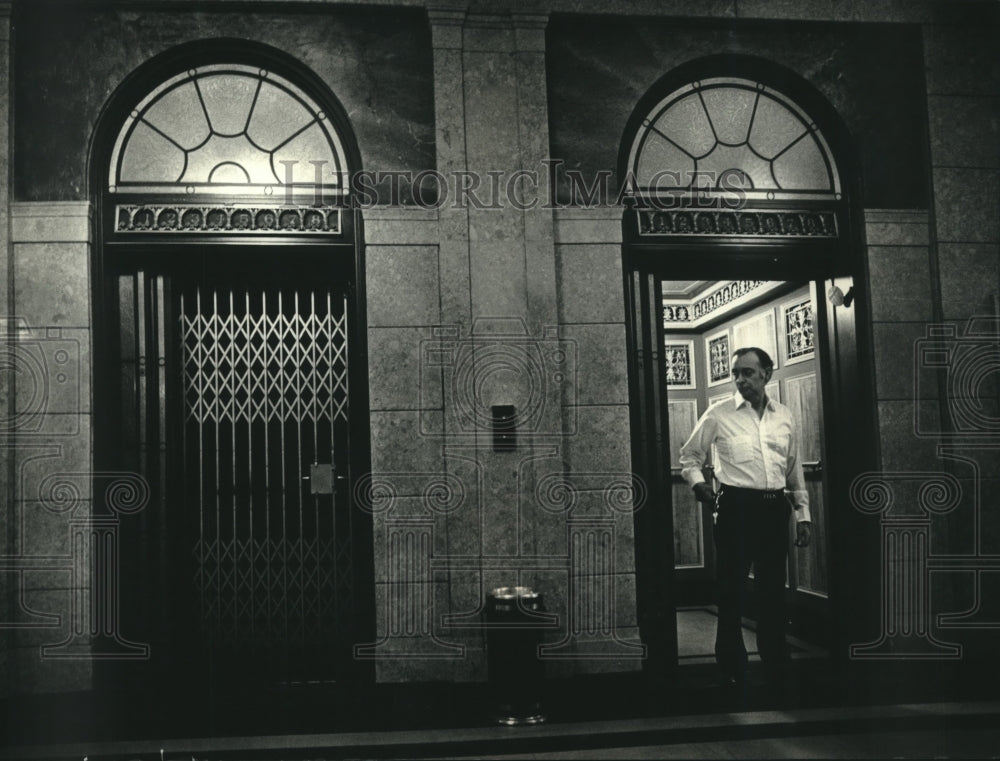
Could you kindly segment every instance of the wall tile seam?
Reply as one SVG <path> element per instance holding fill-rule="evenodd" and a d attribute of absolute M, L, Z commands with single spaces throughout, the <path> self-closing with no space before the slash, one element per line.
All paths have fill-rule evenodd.
<path fill-rule="evenodd" d="M 973 171 L 991 173 L 997 174 L 1000 177 L 1000 163 L 993 165 L 973 164 L 969 165 L 952 163 L 946 164 L 941 164 L 935 163 L 932 158 L 931 167 L 932 170 L 942 169 L 944 170 Z"/>
<path fill-rule="evenodd" d="M 381 238 L 377 236 L 371 236 L 365 230 L 365 247 L 368 252 L 375 250 L 388 250 L 409 248 L 424 249 L 418 252 L 414 252 L 413 256 L 420 255 L 426 255 L 429 251 L 438 252 L 443 242 L 439 236 L 437 228 L 431 234 L 423 235 L 418 239 L 416 236 L 404 238 L 400 236 Z"/>
<path fill-rule="evenodd" d="M 91 248 L 91 243 L 90 239 L 68 239 L 46 238 L 33 238 L 29 239 L 23 238 L 13 239 L 12 237 L 11 242 L 15 247 L 37 245 L 42 246 L 47 245 L 84 246 L 88 249 L 87 253 L 79 252 L 84 255 L 89 255 L 89 249 Z"/>
<path fill-rule="evenodd" d="M 383 248 L 399 247 L 434 248 L 439 244 L 438 234 L 439 226 L 437 222 L 422 229 L 402 222 L 384 223 L 380 222 L 373 225 L 366 225 L 364 233 L 366 246 L 370 248 L 374 247 Z"/>
<path fill-rule="evenodd" d="M 557 248 L 564 247 L 571 248 L 575 246 L 601 246 L 608 250 L 609 254 L 620 255 L 621 251 L 622 239 L 616 240 L 591 240 L 582 242 L 566 241 L 562 241 L 556 240 L 555 244 Z"/>
<path fill-rule="evenodd" d="M 623 409 L 627 410 L 631 407 L 626 401 L 621 402 L 605 403 L 598 403 L 594 402 L 586 403 L 574 403 L 566 404 L 564 403 L 560 405 L 563 409 L 584 408 L 617 409 Z M 580 434 L 563 434 L 563 438 L 571 439 Z"/>
<path fill-rule="evenodd" d="M 920 218 L 903 218 L 899 217 L 887 218 L 881 218 L 869 217 L 864 220 L 863 225 L 867 229 L 876 228 L 926 228 L 930 226 L 929 215 L 920 215 Z"/>
<path fill-rule="evenodd" d="M 370 406 L 368 412 L 381 414 L 388 413 L 443 413 L 446 409 L 442 407 L 410 408 L 392 407 Z M 447 439 L 453 443 L 452 438 L 446 433 L 442 434 L 418 434 L 420 440 Z M 380 451 L 384 452 L 391 451 L 392 445 L 387 445 Z M 484 435 L 488 435 L 491 433 L 484 429 Z"/>
<path fill-rule="evenodd" d="M 754 11 L 753 8 L 762 9 L 770 6 L 753 0 L 733 0 L 735 18 L 746 20 L 841 22 L 850 22 L 866 24 L 895 24 L 904 25 L 919 24 L 927 26 L 935 25 L 935 15 L 932 2 L 924 2 L 920 0 L 909 0 L 903 8 L 887 2 L 884 10 L 869 5 L 860 11 L 846 9 L 839 12 L 833 10 L 833 3 L 827 3 L 829 10 L 817 9 L 814 4 L 810 11 L 796 12 L 783 9 L 761 10 Z M 752 6 L 749 10 L 739 10 L 748 3 Z"/>
<path fill-rule="evenodd" d="M 42 325 L 29 325 L 30 330 L 36 332 L 44 330 L 75 331 L 91 331 L 92 326 L 88 324 L 84 325 L 66 324 L 44 324 Z M 20 316 L 17 310 L 14 309 L 11 316 L 15 318 Z M 34 340 L 34 337 L 29 337 L 24 340 Z M 66 414 L 76 414 L 74 413 L 63 413 Z"/>
<path fill-rule="evenodd" d="M 998 96 L 989 92 L 977 91 L 967 91 L 963 90 L 953 91 L 935 91 L 927 90 L 927 97 L 948 97 L 979 98 L 991 100 L 996 99 Z M 1000 35 L 1000 29 L 997 34 Z"/>
<path fill-rule="evenodd" d="M 866 248 L 870 250 L 875 249 L 876 251 L 884 249 L 894 249 L 903 248 L 908 249 L 915 254 L 926 253 L 926 249 L 928 249 L 930 244 L 929 243 L 870 243 L 866 244 Z M 894 255 L 899 252 L 892 252 Z"/>
<path fill-rule="evenodd" d="M 426 241 L 414 242 L 412 239 L 387 241 L 370 238 L 366 233 L 365 248 L 369 251 L 373 249 L 422 249 L 413 253 L 416 255 L 424 255 L 429 252 L 423 249 L 432 250 L 439 250 L 440 244 L 436 237 L 438 231 L 436 227 L 433 232 L 435 239 Z"/>
<path fill-rule="evenodd" d="M 479 46 L 474 44 L 470 44 L 470 41 L 463 39 L 463 45 L 461 49 L 463 57 L 467 58 L 471 56 L 483 56 L 504 55 L 513 56 L 515 52 L 512 41 L 509 46 L 503 45 L 499 45 L 495 47 L 491 45 L 487 45 Z"/>
<path fill-rule="evenodd" d="M 932 169 L 948 170 L 965 173 L 976 172 L 988 175 L 1000 175 L 1000 169 L 992 166 L 982 166 L 964 167 L 933 164 L 930 165 Z M 932 173 L 932 180 L 935 178 Z"/>
<path fill-rule="evenodd" d="M 948 29 L 963 29 L 971 31 L 978 31 L 983 27 L 980 25 L 973 26 L 967 19 L 963 20 L 943 20 L 939 17 L 935 17 L 934 20 L 923 25 L 927 29 L 933 29 L 937 28 Z M 943 5 L 947 5 L 949 0 L 931 0 L 932 4 L 937 3 Z M 1000 26 L 995 23 L 986 25 L 987 26 Z M 966 4 L 972 6 L 972 2 Z"/>
<path fill-rule="evenodd" d="M 596 205 L 591 207 L 557 206 L 553 209 L 554 216 L 569 221 L 616 221 L 620 222 L 623 214 L 626 210 L 625 206 L 614 205 L 610 206 L 604 205 Z"/>
<path fill-rule="evenodd" d="M 367 328 L 369 331 L 378 330 L 431 330 L 441 327 L 450 327 L 455 323 L 433 322 L 421 322 L 419 323 L 405 323 L 381 324 L 375 325 L 369 324 Z"/>
<path fill-rule="evenodd" d="M 866 246 L 893 245 L 927 245 L 910 242 L 915 239 L 929 238 L 929 225 L 923 223 L 913 224 L 894 222 L 872 222 L 865 226 L 865 231 L 870 238 L 866 242 Z"/>
<path fill-rule="evenodd" d="M 862 210 L 866 222 L 875 220 L 880 221 L 884 221 L 905 220 L 909 221 L 919 218 L 926 220 L 930 214 L 930 208 L 924 208 L 909 209 L 899 208 L 874 207 L 869 207 Z"/>
<path fill-rule="evenodd" d="M 375 206 L 362 209 L 360 213 L 365 222 L 375 221 L 379 222 L 388 221 L 404 221 L 419 224 L 432 224 L 439 221 L 440 210 L 435 208 L 426 208 L 415 206 L 385 205 L 387 206 Z"/>
<path fill-rule="evenodd" d="M 393 406 L 389 407 L 370 407 L 368 411 L 380 413 L 417 413 L 442 412 L 446 409 L 444 406 L 412 407 L 404 407 Z M 449 437 L 448 433 L 434 434 L 418 434 L 420 440 L 444 439 Z"/>
<path fill-rule="evenodd" d="M 619 247 L 623 244 L 621 240 L 589 241 L 582 242 L 576 241 L 560 240 L 557 238 L 554 243 L 556 248 L 575 247 L 586 247 L 590 248 L 604 246 L 614 246 Z"/>
<path fill-rule="evenodd" d="M 866 224 L 927 224 L 930 214 L 930 209 L 865 209 L 864 220 Z"/>
<path fill-rule="evenodd" d="M 868 248 L 922 248 L 931 249 L 931 241 L 929 231 L 908 240 L 899 240 L 898 238 L 893 240 L 879 239 L 872 240 L 872 236 L 869 232 L 868 241 L 865 245 Z"/>
<path fill-rule="evenodd" d="M 961 92 L 949 92 L 936 94 L 932 92 L 927 92 L 928 97 L 945 98 L 960 98 L 974 100 L 1000 100 L 1000 95 L 987 93 L 965 94 Z"/>
<path fill-rule="evenodd" d="M 919 319 L 907 320 L 901 319 L 897 320 L 891 319 L 874 319 L 871 321 L 873 326 L 886 325 L 922 325 L 935 324 L 933 320 L 928 318 L 929 319 Z"/>
<path fill-rule="evenodd" d="M 12 212 L 19 216 L 59 216 L 52 214 L 54 210 L 76 211 L 77 213 L 68 216 L 88 216 L 92 214 L 94 206 L 91 200 L 55 200 L 11 201 Z"/>
<path fill-rule="evenodd" d="M 883 249 L 907 249 L 911 251 L 915 249 L 922 249 L 926 252 L 930 247 L 930 243 L 910 242 L 894 243 L 896 242 L 879 242 L 875 243 L 868 243 L 866 247 L 870 256 L 872 248 Z"/>
<path fill-rule="evenodd" d="M 560 321 L 556 324 L 560 327 L 587 326 L 612 326 L 617 327 L 626 325 L 625 319 L 620 321 L 581 322 L 574 322 Z"/>
<path fill-rule="evenodd" d="M 94 208 L 90 202 L 19 202 L 15 201 L 10 204 L 9 219 L 9 240 L 14 244 L 91 244 L 93 233 L 92 221 Z"/>

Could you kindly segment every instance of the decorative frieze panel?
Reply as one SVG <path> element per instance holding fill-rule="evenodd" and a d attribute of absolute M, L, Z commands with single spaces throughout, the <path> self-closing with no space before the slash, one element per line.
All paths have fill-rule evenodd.
<path fill-rule="evenodd" d="M 637 216 L 640 236 L 686 236 L 796 238 L 821 238 L 834 239 L 838 237 L 837 215 L 828 211 L 770 211 L 694 210 L 639 209 Z"/>
<path fill-rule="evenodd" d="M 213 233 L 265 235 L 310 234 L 341 234 L 341 209 L 327 206 L 310 206 L 292 207 L 281 205 L 268 206 L 178 205 L 144 205 L 118 204 L 116 208 L 116 233 L 168 234 L 189 233 Z"/>
<path fill-rule="evenodd" d="M 771 283 L 761 280 L 743 280 L 739 281 L 722 281 L 714 288 L 704 294 L 692 299 L 664 299 L 663 316 L 665 324 L 694 325 L 734 303 L 738 301 L 763 292 Z"/>

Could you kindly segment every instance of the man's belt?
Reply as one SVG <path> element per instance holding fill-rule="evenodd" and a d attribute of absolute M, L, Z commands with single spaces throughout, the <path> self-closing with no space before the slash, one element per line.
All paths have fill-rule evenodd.
<path fill-rule="evenodd" d="M 764 500 L 774 500 L 784 496 L 784 490 L 763 490 L 740 487 L 722 484 L 720 490 L 722 494 L 740 498 Z"/>

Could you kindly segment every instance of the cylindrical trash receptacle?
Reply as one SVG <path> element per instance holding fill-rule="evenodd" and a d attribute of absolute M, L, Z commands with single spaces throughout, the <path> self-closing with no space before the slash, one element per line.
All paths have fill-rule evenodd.
<path fill-rule="evenodd" d="M 546 622 L 538 614 L 544 612 L 542 596 L 527 586 L 494 588 L 487 596 L 486 612 L 487 628 L 487 657 L 489 684 L 497 722 L 506 725 L 535 724 L 545 721 L 541 701 L 544 678 L 544 663 L 539 659 L 538 648 L 542 641 L 542 628 Z"/>

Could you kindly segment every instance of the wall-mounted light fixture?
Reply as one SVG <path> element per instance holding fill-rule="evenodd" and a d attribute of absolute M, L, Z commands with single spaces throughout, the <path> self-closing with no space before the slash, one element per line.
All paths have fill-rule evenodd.
<path fill-rule="evenodd" d="M 840 287 L 833 285 L 827 291 L 828 300 L 835 306 L 842 306 L 849 308 L 853 302 L 854 296 L 854 288 L 852 285 L 845 294 Z"/>

